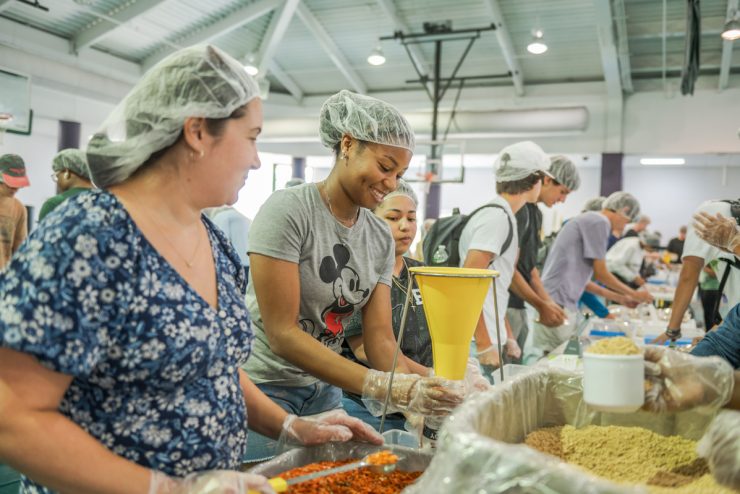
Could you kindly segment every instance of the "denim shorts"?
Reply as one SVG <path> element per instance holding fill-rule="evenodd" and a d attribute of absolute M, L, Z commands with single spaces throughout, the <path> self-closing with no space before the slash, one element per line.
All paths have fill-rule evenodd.
<path fill-rule="evenodd" d="M 341 407 L 342 389 L 324 382 L 319 381 L 313 384 L 306 386 L 295 387 L 264 384 L 257 384 L 258 388 L 288 413 L 300 416 L 314 415 L 323 412 Z M 247 452 L 242 461 L 251 463 L 268 460 L 278 454 L 278 442 L 250 429 L 248 435 Z"/>

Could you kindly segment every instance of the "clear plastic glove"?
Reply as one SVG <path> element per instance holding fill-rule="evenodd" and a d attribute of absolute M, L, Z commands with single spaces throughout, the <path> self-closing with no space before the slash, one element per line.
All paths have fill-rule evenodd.
<path fill-rule="evenodd" d="M 505 344 L 506 348 L 506 355 L 512 359 L 518 359 L 522 356 L 522 351 L 517 342 L 515 338 L 509 338 Z"/>
<path fill-rule="evenodd" d="M 465 378 L 466 395 L 473 392 L 482 392 L 490 389 L 491 385 L 487 379 L 482 374 L 479 365 L 475 358 L 472 357 L 468 359 Z"/>
<path fill-rule="evenodd" d="M 697 357 L 662 347 L 646 346 L 644 353 L 646 378 L 647 382 L 644 409 L 653 412 L 672 412 L 685 410 L 697 407 L 706 407 L 712 409 L 718 409 L 728 402 L 732 394 L 734 382 L 733 370 L 729 363 L 719 357 Z"/>
<path fill-rule="evenodd" d="M 740 245 L 740 231 L 734 218 L 727 218 L 719 213 L 714 217 L 706 213 L 702 212 L 695 215 L 693 226 L 699 237 L 708 243 L 725 251 L 732 252 Z"/>
<path fill-rule="evenodd" d="M 282 431 L 279 439 L 280 443 L 297 444 L 307 446 L 317 445 L 329 442 L 345 442 L 353 439 L 357 441 L 366 442 L 379 445 L 383 443 L 383 439 L 371 426 L 356 418 L 350 416 L 343 410 L 337 409 L 321 413 L 316 415 L 299 417 L 292 414 L 288 415 L 282 425 Z"/>
<path fill-rule="evenodd" d="M 475 356 L 480 364 L 480 365 L 494 368 L 498 368 L 501 364 L 500 360 L 500 356 L 497 349 L 495 345 L 490 345 L 490 346 L 481 350 L 477 352 Z"/>
<path fill-rule="evenodd" d="M 546 302 L 538 311 L 539 316 L 538 320 L 540 324 L 550 327 L 557 327 L 563 325 L 566 318 L 565 311 L 557 304 L 553 302 Z"/>
<path fill-rule="evenodd" d="M 245 494 L 250 491 L 265 494 L 275 494 L 266 477 L 258 475 L 229 470 L 214 470 L 191 474 L 183 478 L 175 478 L 158 471 L 153 470 L 150 477 L 149 494 Z"/>
<path fill-rule="evenodd" d="M 712 422 L 697 446 L 698 455 L 705 458 L 716 481 L 723 485 L 740 491 L 740 412 L 727 410 L 721 412 Z"/>
<path fill-rule="evenodd" d="M 424 377 L 414 374 L 402 374 L 396 373 L 393 380 L 388 413 L 397 412 L 409 412 L 426 416 L 443 416 L 448 414 L 464 400 L 464 383 L 460 381 L 453 381 L 438 377 Z M 381 415 L 387 392 L 391 373 L 370 369 L 367 373 L 363 386 L 362 399 L 369 411 L 376 416 Z"/>
<path fill-rule="evenodd" d="M 630 297 L 639 303 L 643 303 L 652 304 L 654 300 L 654 298 L 650 293 L 645 290 L 636 290 Z"/>

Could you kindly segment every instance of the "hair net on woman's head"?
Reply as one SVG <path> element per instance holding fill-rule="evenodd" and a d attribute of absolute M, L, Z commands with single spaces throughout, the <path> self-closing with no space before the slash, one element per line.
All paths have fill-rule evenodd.
<path fill-rule="evenodd" d="M 198 45 L 183 49 L 167 57 L 147 72 L 105 121 L 102 127 L 90 140 L 87 150 L 87 156 L 93 181 L 97 186 L 102 188 L 121 182 L 130 176 L 156 152 L 166 148 L 176 142 L 182 131 L 185 120 L 190 117 L 219 118 L 229 117 L 234 111 L 259 96 L 259 88 L 255 80 L 248 75 L 241 64 L 220 49 L 209 45 Z"/>
<path fill-rule="evenodd" d="M 52 166 L 53 172 L 60 172 L 66 170 L 70 171 L 83 178 L 90 179 L 90 173 L 85 152 L 78 149 L 66 149 L 59 152 L 53 159 Z"/>
<path fill-rule="evenodd" d="M 496 160 L 495 165 L 496 170 L 495 174 L 497 183 L 521 180 L 537 172 L 546 172 L 550 164 L 550 160 L 540 146 L 530 141 L 523 141 L 507 146 L 501 150 Z"/>
<path fill-rule="evenodd" d="M 372 97 L 342 90 L 325 101 L 320 112 L 319 134 L 322 144 L 333 150 L 341 140 L 343 135 L 347 134 L 358 140 L 365 141 L 407 149 L 413 153 L 415 145 L 415 137 L 410 125 L 404 116 L 394 107 L 390 104 Z"/>
<path fill-rule="evenodd" d="M 603 203 L 603 209 L 606 209 L 614 211 L 624 215 L 632 221 L 636 218 L 640 211 L 640 205 L 636 198 L 629 193 L 620 191 L 612 193 Z"/>
<path fill-rule="evenodd" d="M 395 196 L 405 196 L 411 199 L 416 206 L 418 206 L 418 200 L 417 196 L 415 192 L 412 188 L 409 183 L 402 179 L 399 179 L 396 190 L 391 192 L 384 197 L 384 201 L 385 201 Z"/>
<path fill-rule="evenodd" d="M 657 233 L 645 232 L 639 234 L 640 241 L 646 245 L 653 248 L 657 248 L 660 246 L 661 236 Z"/>
<path fill-rule="evenodd" d="M 598 196 L 600 197 L 593 198 L 589 200 L 584 204 L 582 212 L 591 211 L 601 211 L 603 208 L 603 204 L 606 199 L 607 198 L 603 196 Z"/>
<path fill-rule="evenodd" d="M 580 185 L 580 177 L 574 163 L 566 157 L 561 155 L 557 155 L 550 158 L 551 162 L 549 172 L 550 176 L 560 184 L 568 188 L 572 192 L 578 189 Z"/>

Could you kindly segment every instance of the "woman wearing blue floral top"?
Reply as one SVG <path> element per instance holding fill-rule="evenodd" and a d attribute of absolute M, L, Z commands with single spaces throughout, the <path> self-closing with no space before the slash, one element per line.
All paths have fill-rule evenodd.
<path fill-rule="evenodd" d="M 202 208 L 233 203 L 250 170 L 260 166 L 255 143 L 263 122 L 257 85 L 234 59 L 215 48 L 202 46 L 179 51 L 151 70 L 114 111 L 87 147 L 93 180 L 100 190 L 82 193 L 56 209 L 22 246 L 0 279 L 0 460 L 23 472 L 22 492 L 127 493 L 198 493 L 207 485 L 211 492 L 273 492 L 263 477 L 236 472 L 247 445 L 247 428 L 303 444 L 355 438 L 378 442 L 382 439 L 361 422 L 340 413 L 305 419 L 289 415 L 260 392 L 240 368 L 249 356 L 253 335 L 244 301 L 245 281 L 238 256 L 221 232 L 200 213 Z"/>

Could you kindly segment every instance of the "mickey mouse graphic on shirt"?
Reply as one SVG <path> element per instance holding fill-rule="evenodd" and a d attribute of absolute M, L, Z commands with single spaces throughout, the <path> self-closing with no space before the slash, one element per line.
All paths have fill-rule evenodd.
<path fill-rule="evenodd" d="M 343 333 L 343 320 L 352 315 L 356 305 L 361 304 L 368 296 L 371 290 L 361 288 L 361 281 L 357 272 L 347 265 L 350 259 L 350 253 L 346 246 L 336 243 L 333 248 L 333 256 L 323 257 L 319 270 L 320 279 L 327 284 L 331 284 L 334 297 L 333 302 L 322 311 L 322 321 L 325 328 L 322 334 L 318 335 L 321 342 L 330 347 L 341 342 L 341 337 Z"/>

